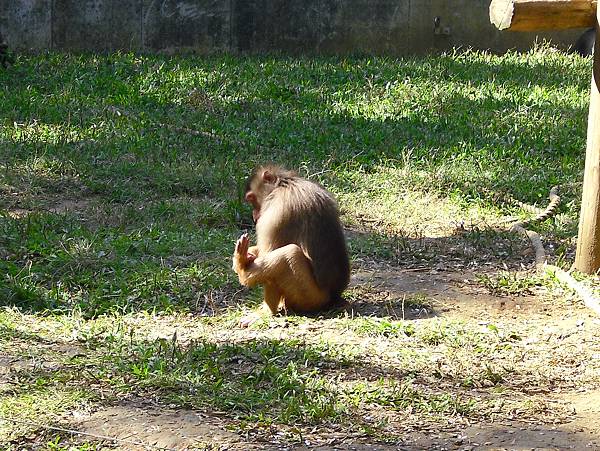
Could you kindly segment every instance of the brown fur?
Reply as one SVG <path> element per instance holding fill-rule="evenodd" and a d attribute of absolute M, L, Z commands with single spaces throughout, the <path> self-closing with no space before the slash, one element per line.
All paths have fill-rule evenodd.
<path fill-rule="evenodd" d="M 253 206 L 256 223 L 257 247 L 248 248 L 247 238 L 239 240 L 234 257 L 234 266 L 242 284 L 249 285 L 261 284 L 265 286 L 265 301 L 270 307 L 272 312 L 276 312 L 274 298 L 279 297 L 278 306 L 281 301 L 286 309 L 298 312 L 308 312 L 322 310 L 341 299 L 341 294 L 348 284 L 350 271 L 348 253 L 336 203 L 332 195 L 320 185 L 302 178 L 295 173 L 276 166 L 258 167 L 247 181 L 246 198 Z M 241 255 L 245 251 L 248 255 Z"/>

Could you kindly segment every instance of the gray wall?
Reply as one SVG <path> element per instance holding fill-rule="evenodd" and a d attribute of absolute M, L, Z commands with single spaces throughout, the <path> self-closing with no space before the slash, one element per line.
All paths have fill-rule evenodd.
<path fill-rule="evenodd" d="M 511 48 L 522 50 L 530 48 L 537 36 L 532 33 L 499 32 L 489 23 L 488 12 L 489 0 L 0 0 L 0 29 L 10 47 L 18 50 L 29 49 L 98 50 L 102 51 L 121 50 L 169 51 L 192 50 L 202 53 L 226 51 L 258 52 L 281 51 L 288 53 L 366 53 L 396 55 L 416 54 L 462 46 L 501 52 Z M 580 30 L 564 32 L 538 34 L 540 38 L 550 38 L 563 49 L 573 42 Z M 435 16 L 441 17 L 440 27 L 434 31 Z"/>

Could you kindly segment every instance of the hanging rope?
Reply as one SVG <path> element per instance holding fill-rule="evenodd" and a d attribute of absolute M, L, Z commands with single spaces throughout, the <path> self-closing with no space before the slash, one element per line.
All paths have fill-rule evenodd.
<path fill-rule="evenodd" d="M 522 221 L 517 222 L 509 225 L 509 230 L 520 233 L 528 238 L 535 252 L 535 265 L 537 270 L 555 277 L 558 281 L 565 285 L 577 294 L 583 301 L 586 306 L 600 316 L 600 301 L 590 290 L 574 279 L 570 273 L 557 266 L 548 264 L 546 254 L 539 234 L 535 231 L 527 230 L 527 226 L 554 216 L 560 203 L 560 198 L 558 195 L 559 186 L 554 186 L 550 191 L 549 197 L 550 201 L 547 207 L 543 210 L 539 211 L 535 217 Z M 529 211 L 535 211 L 530 208 Z"/>

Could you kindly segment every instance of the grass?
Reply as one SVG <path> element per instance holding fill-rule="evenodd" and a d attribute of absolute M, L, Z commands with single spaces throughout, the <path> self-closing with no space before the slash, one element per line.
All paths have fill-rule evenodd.
<path fill-rule="evenodd" d="M 324 184 L 339 198 L 355 271 L 378 265 L 394 268 L 475 270 L 481 287 L 501 296 L 525 294 L 546 282 L 513 271 L 522 263 L 523 239 L 494 229 L 501 215 L 524 213 L 507 199 L 543 205 L 551 185 L 563 184 L 563 203 L 556 219 L 536 226 L 567 265 L 576 229 L 584 156 L 590 61 L 542 47 L 528 53 L 497 56 L 468 50 L 420 59 L 156 56 L 128 54 L 18 56 L 15 66 L 0 72 L 0 297 L 0 361 L 12 369 L 0 374 L 0 415 L 55 424 L 67 421 L 71 409 L 116 403 L 130 396 L 155 399 L 166 405 L 221 412 L 231 427 L 247 430 L 264 424 L 306 428 L 326 424 L 351 425 L 376 437 L 390 426 L 376 411 L 408 412 L 420 421 L 487 417 L 498 404 L 497 394 L 530 384 L 546 387 L 564 380 L 547 369 L 537 374 L 512 357 L 521 350 L 521 334 L 505 323 L 482 325 L 441 319 L 423 321 L 380 314 L 350 317 L 338 312 L 321 318 L 290 317 L 266 320 L 246 335 L 235 327 L 240 315 L 259 303 L 260 291 L 241 291 L 229 265 L 234 239 L 251 226 L 249 208 L 241 202 L 244 178 L 257 163 L 274 159 Z M 359 285 L 347 293 L 348 300 L 378 303 L 432 313 L 431 300 L 421 294 L 392 302 Z M 2 422 L 0 438 L 17 447 L 37 434 L 48 449 L 61 449 L 62 439 Z M 488 390 L 483 398 L 469 389 Z"/>
<path fill-rule="evenodd" d="M 544 277 L 519 274 L 505 271 L 502 271 L 493 276 L 486 274 L 478 275 L 479 282 L 491 291 L 490 292 L 508 295 L 513 295 L 523 293 L 531 293 L 531 289 L 534 287 L 543 285 L 545 282 L 543 278 Z"/>

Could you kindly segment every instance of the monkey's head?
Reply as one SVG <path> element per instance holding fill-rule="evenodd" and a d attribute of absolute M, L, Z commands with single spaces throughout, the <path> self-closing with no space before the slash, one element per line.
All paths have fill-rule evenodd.
<path fill-rule="evenodd" d="M 296 177 L 296 173 L 275 165 L 259 166 L 255 169 L 247 180 L 246 184 L 244 200 L 252 205 L 253 210 L 252 215 L 255 223 L 259 220 L 261 213 L 261 208 L 265 199 L 280 185 L 282 181 Z"/>

